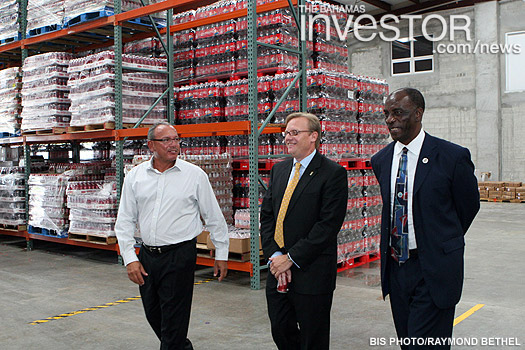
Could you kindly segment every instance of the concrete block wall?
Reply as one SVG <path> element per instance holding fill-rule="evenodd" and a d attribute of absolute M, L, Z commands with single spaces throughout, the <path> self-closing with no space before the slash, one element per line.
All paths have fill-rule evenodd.
<path fill-rule="evenodd" d="M 525 92 L 505 93 L 505 55 L 497 54 L 434 53 L 434 72 L 395 76 L 391 76 L 391 47 L 389 42 L 385 42 L 377 38 L 369 42 L 361 42 L 353 38 L 349 38 L 350 71 L 355 74 L 379 77 L 387 80 L 392 90 L 406 86 L 418 88 L 425 95 L 427 106 L 423 121 L 424 129 L 434 135 L 457 143 L 470 149 L 478 176 L 487 171 L 492 173 L 491 180 L 525 181 L 525 113 L 521 112 L 525 104 Z M 451 15 L 467 15 L 471 19 L 470 30 L 472 47 L 478 41 L 489 43 L 505 43 L 505 32 L 525 30 L 525 1 L 517 0 L 505 0 L 498 2 L 481 3 L 471 7 L 439 12 L 446 20 Z M 431 20 L 428 32 L 439 36 L 442 29 L 438 21 Z M 453 44 L 468 44 L 467 37 L 462 33 L 454 38 Z M 407 35 L 408 27 L 405 20 L 398 25 L 401 31 L 401 36 Z M 434 44 L 446 45 L 451 44 L 447 34 L 446 38 Z M 414 36 L 422 35 L 415 30 Z"/>
<path fill-rule="evenodd" d="M 505 79 L 506 75 L 505 57 L 501 56 L 500 65 L 501 116 L 502 164 L 502 171 L 501 178 L 511 181 L 525 181 L 525 91 L 519 92 L 506 92 L 506 83 Z M 505 33 L 525 31 L 525 1 L 507 0 L 499 3 L 499 39 L 501 43 L 505 44 Z M 525 55 L 525 49 L 523 46 L 521 55 Z"/>

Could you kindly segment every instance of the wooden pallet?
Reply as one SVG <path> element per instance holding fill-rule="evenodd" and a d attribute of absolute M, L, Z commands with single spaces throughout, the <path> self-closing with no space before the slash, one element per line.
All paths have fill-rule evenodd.
<path fill-rule="evenodd" d="M 115 122 L 105 122 L 107 123 L 91 124 L 83 126 L 71 126 L 67 127 L 67 133 L 75 133 L 88 132 L 104 130 L 115 130 Z M 123 123 L 123 129 L 130 129 L 134 127 L 135 123 Z M 141 125 L 137 126 L 141 128 L 146 127 L 150 128 L 151 124 L 140 124 Z"/>
<path fill-rule="evenodd" d="M 134 128 L 135 124 L 136 123 L 123 123 L 123 129 L 130 129 Z M 148 128 L 152 126 L 154 124 L 141 124 L 136 128 Z"/>
<path fill-rule="evenodd" d="M 525 199 L 509 199 L 491 198 L 480 198 L 480 201 L 491 202 L 498 202 L 517 203 L 521 203 L 525 202 Z"/>
<path fill-rule="evenodd" d="M 71 233 L 70 231 L 69 235 L 69 239 L 72 240 L 97 244 L 106 245 L 116 244 L 117 242 L 117 238 L 113 236 L 108 237 L 98 236 L 83 234 Z"/>
<path fill-rule="evenodd" d="M 46 129 L 26 131 L 25 131 L 21 134 L 26 135 L 55 135 L 62 134 L 66 133 L 67 129 L 68 128 L 62 127 L 52 127 L 54 128 Z"/>
<path fill-rule="evenodd" d="M 105 122 L 107 123 L 92 124 L 81 126 L 70 126 L 67 128 L 67 132 L 69 133 L 88 132 L 92 131 L 109 130 L 114 130 L 115 128 L 115 123 L 113 122 Z"/>
<path fill-rule="evenodd" d="M 22 224 L 16 225 L 0 224 L 0 229 L 2 229 L 8 231 L 12 231 L 17 232 L 26 231 L 27 229 L 27 225 L 23 224 L 24 225 L 20 225 Z"/>

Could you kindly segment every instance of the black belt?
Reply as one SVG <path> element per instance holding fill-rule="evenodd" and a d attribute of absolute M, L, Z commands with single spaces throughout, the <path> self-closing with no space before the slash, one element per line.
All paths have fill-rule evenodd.
<path fill-rule="evenodd" d="M 143 247 L 148 251 L 155 254 L 162 254 L 168 252 L 186 244 L 195 241 L 195 239 L 192 239 L 194 240 L 185 241 L 170 245 L 158 246 L 149 246 L 143 243 L 142 244 Z"/>

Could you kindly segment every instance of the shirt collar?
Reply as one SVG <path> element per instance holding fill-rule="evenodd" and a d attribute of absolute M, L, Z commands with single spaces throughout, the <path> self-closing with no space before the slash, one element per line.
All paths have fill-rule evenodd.
<path fill-rule="evenodd" d="M 314 151 L 309 155 L 302 160 L 300 162 L 302 167 L 303 167 L 306 169 L 315 155 L 316 154 L 316 150 L 314 148 Z M 294 160 L 293 165 L 296 166 L 294 165 L 298 162 L 297 161 L 294 157 Z"/>
<path fill-rule="evenodd" d="M 161 173 L 155 168 L 154 169 L 153 162 L 154 156 L 152 156 L 148 162 L 147 169 L 153 171 L 157 173 Z M 180 166 L 177 164 L 181 162 L 178 162 L 176 161 L 174 165 L 165 171 L 170 171 L 174 169 L 181 170 Z"/>
<path fill-rule="evenodd" d="M 395 146 L 394 153 L 395 155 L 399 155 L 405 147 L 407 148 L 409 152 L 413 153 L 414 155 L 419 156 L 424 140 L 425 136 L 425 133 L 423 129 L 421 129 L 418 135 L 407 145 L 402 144 L 401 142 L 396 142 L 394 148 Z"/>

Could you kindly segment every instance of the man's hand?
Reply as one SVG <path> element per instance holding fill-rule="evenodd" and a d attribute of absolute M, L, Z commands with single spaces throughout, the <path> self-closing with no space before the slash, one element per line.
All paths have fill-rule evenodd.
<path fill-rule="evenodd" d="M 143 276 L 148 276 L 142 265 L 139 261 L 136 261 L 129 263 L 126 267 L 129 279 L 133 282 L 141 286 L 144 284 L 144 280 Z"/>
<path fill-rule="evenodd" d="M 214 269 L 214 277 L 215 277 L 219 276 L 218 280 L 219 282 L 223 280 L 227 275 L 228 269 L 227 265 L 227 261 L 219 260 L 215 260 Z"/>
<path fill-rule="evenodd" d="M 289 261 L 287 255 L 281 255 L 273 258 L 270 258 L 271 263 L 270 266 L 270 272 L 277 278 L 283 273 L 289 270 L 290 270 L 291 267 L 293 263 Z M 291 279 L 291 275 L 290 273 L 290 277 Z"/>
<path fill-rule="evenodd" d="M 279 275 L 277 279 L 278 281 L 278 286 L 280 286 L 291 282 L 292 278 L 292 274 L 291 270 L 287 270 L 287 271 Z"/>

